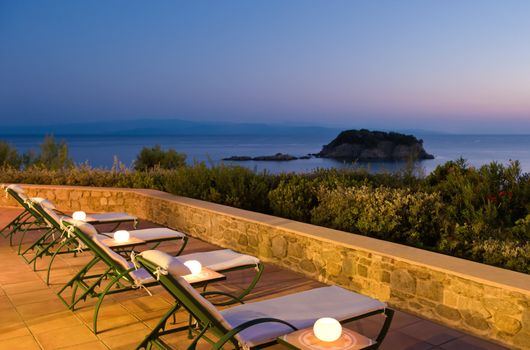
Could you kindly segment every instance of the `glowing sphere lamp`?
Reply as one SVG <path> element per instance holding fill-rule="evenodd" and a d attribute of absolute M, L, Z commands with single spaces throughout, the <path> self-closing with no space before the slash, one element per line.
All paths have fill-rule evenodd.
<path fill-rule="evenodd" d="M 72 218 L 75 220 L 81 221 L 85 221 L 86 219 L 86 213 L 83 211 L 76 211 L 72 214 Z"/>
<path fill-rule="evenodd" d="M 113 236 L 115 241 L 118 242 L 126 242 L 129 240 L 130 236 L 129 232 L 125 230 L 119 230 L 115 232 Z"/>
<path fill-rule="evenodd" d="M 313 331 L 315 336 L 320 340 L 326 342 L 331 342 L 335 341 L 341 337 L 342 331 L 342 327 L 340 323 L 335 319 L 327 317 L 318 319 L 314 324 Z"/>
<path fill-rule="evenodd" d="M 184 265 L 190 270 L 192 275 L 195 275 L 200 273 L 202 269 L 202 266 L 200 262 L 196 260 L 190 260 L 185 262 L 184 261 Z"/>

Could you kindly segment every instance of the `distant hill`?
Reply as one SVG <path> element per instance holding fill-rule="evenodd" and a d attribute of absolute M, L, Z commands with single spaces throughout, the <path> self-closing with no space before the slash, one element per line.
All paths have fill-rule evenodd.
<path fill-rule="evenodd" d="M 199 122 L 176 119 L 140 119 L 129 121 L 105 121 L 57 124 L 24 126 L 4 126 L 0 132 L 0 135 L 42 135 L 46 134 L 63 135 L 118 135 L 129 136 L 140 135 L 144 136 L 163 135 L 284 135 L 303 134 L 312 135 L 317 134 L 334 135 L 341 130 L 334 128 L 311 126 L 296 126 L 277 124 L 253 123 L 209 122 Z"/>

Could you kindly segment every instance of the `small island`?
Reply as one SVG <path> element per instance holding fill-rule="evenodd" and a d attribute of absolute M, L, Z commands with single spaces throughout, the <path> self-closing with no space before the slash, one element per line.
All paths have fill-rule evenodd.
<path fill-rule="evenodd" d="M 428 159 L 434 159 L 433 155 L 427 153 L 423 147 L 423 140 L 417 138 L 412 135 L 407 135 L 393 132 L 371 131 L 364 129 L 358 130 L 349 130 L 341 132 L 333 141 L 323 147 L 320 153 L 317 154 L 318 157 L 345 160 L 372 161 L 389 161 L 415 159 L 419 160 Z"/>
<path fill-rule="evenodd" d="M 251 161 L 249 160 L 258 161 L 287 161 L 296 160 L 300 158 L 287 154 L 279 153 L 274 154 L 276 155 L 262 156 L 253 157 L 245 156 L 232 156 L 228 158 L 223 158 L 224 161 Z M 303 158 L 306 159 L 308 158 Z"/>

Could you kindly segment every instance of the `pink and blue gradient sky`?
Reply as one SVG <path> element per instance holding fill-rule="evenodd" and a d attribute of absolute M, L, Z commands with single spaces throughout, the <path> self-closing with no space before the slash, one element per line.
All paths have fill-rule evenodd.
<path fill-rule="evenodd" d="M 0 120 L 8 124 L 40 122 L 151 118 L 169 118 L 258 122 L 286 122 L 295 124 L 396 129 L 413 128 L 462 133 L 530 133 L 530 1 L 455 0 L 443 1 L 307 1 L 303 0 L 243 1 L 57 1 L 49 2 L 12 0 L 0 2 Z"/>

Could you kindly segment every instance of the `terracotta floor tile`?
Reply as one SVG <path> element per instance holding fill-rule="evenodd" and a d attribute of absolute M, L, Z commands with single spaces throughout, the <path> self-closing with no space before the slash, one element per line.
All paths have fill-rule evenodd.
<path fill-rule="evenodd" d="M 463 336 L 463 334 L 458 331 L 447 328 L 429 321 L 425 321 L 421 322 L 417 322 L 402 328 L 398 331 L 433 345 L 439 345 L 445 343 L 449 341 Z"/>
<path fill-rule="evenodd" d="M 16 308 L 24 320 L 27 320 L 49 314 L 60 312 L 67 310 L 67 308 L 58 298 L 55 300 L 51 300 L 47 301 L 28 304 L 21 305 Z"/>
<path fill-rule="evenodd" d="M 41 289 L 39 290 L 24 293 L 14 294 L 10 296 L 11 302 L 16 306 L 34 303 L 39 302 L 43 302 L 51 300 L 52 301 L 57 301 L 57 296 L 52 290 L 48 289 Z"/>
<path fill-rule="evenodd" d="M 151 296 L 147 295 L 147 296 L 136 298 L 131 300 L 123 301 L 121 304 L 130 312 L 134 314 L 138 314 L 147 313 L 158 310 L 166 310 L 171 307 L 171 304 L 160 296 L 156 295 Z"/>
<path fill-rule="evenodd" d="M 103 343 L 111 349 L 120 350 L 125 350 L 134 349 L 145 337 L 148 332 L 143 333 L 135 331 L 133 332 L 123 333 L 121 334 L 102 339 Z"/>
<path fill-rule="evenodd" d="M 420 318 L 410 314 L 396 310 L 395 311 L 394 316 L 392 320 L 392 329 L 394 330 L 398 330 L 407 326 L 411 325 L 415 323 L 424 321 L 424 320 Z"/>
<path fill-rule="evenodd" d="M 25 293 L 33 291 L 48 289 L 48 288 L 44 282 L 39 280 L 40 281 L 30 281 L 12 284 L 8 284 L 3 286 L 2 288 L 3 288 L 7 295 L 12 295 L 21 293 Z"/>
<path fill-rule="evenodd" d="M 459 338 L 440 345 L 440 348 L 446 350 L 458 350 L 462 349 L 471 350 L 498 350 L 507 349 L 507 348 L 470 336 L 465 335 Z"/>
<path fill-rule="evenodd" d="M 119 335 L 131 333 L 136 332 L 143 335 L 145 337 L 151 330 L 143 323 L 136 322 L 129 325 L 117 327 L 110 329 L 105 330 L 98 332 L 97 337 L 104 341 L 106 339 L 111 338 Z"/>
<path fill-rule="evenodd" d="M 4 323 L 7 323 L 22 322 L 22 318 L 16 308 L 12 307 L 13 308 L 6 308 L 0 311 L 0 325 Z"/>
<path fill-rule="evenodd" d="M 380 348 L 382 350 L 427 350 L 432 349 L 433 345 L 426 342 L 421 341 L 409 335 L 402 333 L 398 331 L 390 331 L 387 335 L 382 344 Z"/>
<path fill-rule="evenodd" d="M 0 340 L 8 339 L 18 337 L 27 336 L 25 335 L 30 335 L 30 332 L 26 326 L 23 322 L 10 322 L 6 323 L 1 323 L 0 326 Z"/>
<path fill-rule="evenodd" d="M 41 350 L 41 347 L 37 343 L 34 338 L 30 335 L 20 337 L 12 338 L 4 340 L 0 340 L 0 349 L 19 350 Z"/>
<path fill-rule="evenodd" d="M 70 311 L 66 311 L 62 312 L 54 313 L 36 317 L 26 321 L 28 327 L 32 333 L 37 334 L 54 330 L 66 328 L 78 325 L 82 325 L 82 322 Z"/>
<path fill-rule="evenodd" d="M 65 347 L 58 348 L 58 350 L 108 350 L 108 347 L 103 344 L 102 342 L 98 341 L 93 341 L 88 343 L 78 344 L 74 345 Z"/>
<path fill-rule="evenodd" d="M 63 347 L 86 343 L 92 341 L 97 340 L 96 336 L 84 325 L 77 325 L 72 327 L 56 329 L 34 335 L 43 349 L 57 349 Z"/>

